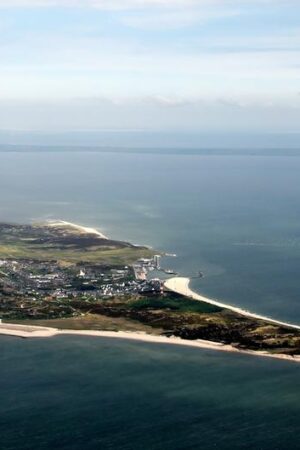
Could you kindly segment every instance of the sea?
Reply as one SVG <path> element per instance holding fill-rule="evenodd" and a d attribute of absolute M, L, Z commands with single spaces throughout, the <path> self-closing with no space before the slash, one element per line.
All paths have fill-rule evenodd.
<path fill-rule="evenodd" d="M 112 238 L 150 246 L 159 251 L 177 255 L 163 258 L 162 265 L 192 279 L 191 288 L 204 295 L 279 320 L 300 325 L 300 154 L 280 152 L 188 152 L 184 149 L 164 151 L 137 150 L 107 151 L 30 151 L 0 152 L 0 220 L 19 223 L 60 219 L 96 228 Z M 221 353 L 213 351 L 100 338 L 70 336 L 47 339 L 25 340 L 1 336 L 0 341 L 0 450 L 63 449 L 177 450 L 194 449 L 300 449 L 300 366 L 296 363 L 251 356 Z"/>

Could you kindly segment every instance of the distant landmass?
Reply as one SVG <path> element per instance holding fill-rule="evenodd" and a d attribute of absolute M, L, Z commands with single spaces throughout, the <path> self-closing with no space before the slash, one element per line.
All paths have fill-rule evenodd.
<path fill-rule="evenodd" d="M 170 147 L 130 147 L 118 146 L 66 145 L 34 145 L 4 144 L 0 144 L 0 152 L 5 153 L 12 153 L 16 152 L 23 153 L 41 153 L 45 152 L 62 153 L 69 153 L 76 152 L 80 153 L 84 152 L 103 153 L 118 153 L 171 155 L 194 155 L 217 156 L 260 156 L 269 157 L 273 156 L 298 157 L 300 156 L 300 144 L 298 148 L 278 148 L 280 147 L 268 148 L 263 147 L 257 148 L 228 148 L 202 148 L 182 147 L 184 148 Z"/>
<path fill-rule="evenodd" d="M 172 150 L 197 150 L 234 150 L 259 151 L 268 149 L 293 150 L 300 150 L 300 133 L 280 133 L 264 131 L 260 132 L 237 132 L 233 133 L 215 130 L 211 132 L 172 130 L 161 131 L 155 130 L 128 130 L 124 129 L 106 130 L 92 130 L 50 131 L 36 131 L 0 130 L 0 144 L 2 148 L 8 145 L 17 146 L 22 149 L 28 146 L 37 146 L 45 150 L 55 147 L 77 147 L 83 149 L 91 148 L 108 149 L 131 149 L 159 151 L 163 149 Z"/>

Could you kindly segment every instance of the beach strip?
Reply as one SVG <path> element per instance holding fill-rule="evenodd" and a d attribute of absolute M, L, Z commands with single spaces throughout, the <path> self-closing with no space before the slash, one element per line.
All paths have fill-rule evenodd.
<path fill-rule="evenodd" d="M 300 330 L 300 326 L 293 324 L 285 322 L 278 321 L 268 317 L 249 312 L 249 311 L 227 304 L 205 297 L 193 291 L 189 287 L 190 279 L 185 277 L 174 277 L 169 279 L 164 282 L 164 287 L 170 291 L 198 301 L 204 302 L 221 308 L 230 310 L 238 314 L 251 318 L 263 320 L 274 324 L 283 326 L 295 329 Z"/>
<path fill-rule="evenodd" d="M 176 345 L 201 349 L 220 351 L 266 357 L 296 362 L 300 363 L 300 356 L 293 356 L 282 354 L 272 354 L 265 352 L 238 349 L 232 346 L 216 342 L 198 339 L 199 340 L 186 340 L 176 337 L 171 337 L 152 335 L 143 332 L 107 331 L 83 330 L 69 330 L 46 327 L 39 327 L 28 325 L 11 324 L 5 323 L 0 323 L 0 335 L 12 336 L 22 338 L 47 338 L 57 336 L 75 335 L 118 339 L 137 341 L 148 343 L 161 344 Z"/>
<path fill-rule="evenodd" d="M 83 233 L 96 235 L 102 239 L 108 239 L 108 237 L 103 234 L 96 229 L 88 227 L 86 227 L 76 224 L 62 220 L 50 220 L 46 222 L 48 226 L 57 227 L 69 227 L 78 230 L 78 231 Z"/>

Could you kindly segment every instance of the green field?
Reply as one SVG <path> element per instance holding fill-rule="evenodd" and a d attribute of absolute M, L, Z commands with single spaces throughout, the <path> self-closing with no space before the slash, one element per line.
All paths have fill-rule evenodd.
<path fill-rule="evenodd" d="M 117 264 L 131 264 L 138 259 L 142 257 L 150 257 L 154 254 L 151 250 L 140 248 L 108 248 L 104 247 L 96 249 L 87 249 L 83 250 L 73 249 L 56 249 L 26 245 L 19 243 L 8 245 L 3 245 L 0 240 L 0 258 L 4 259 L 8 258 L 13 259 L 25 259 L 29 258 L 39 260 L 56 260 L 64 262 L 75 263 L 83 261 L 88 262 L 95 262 L 114 265 Z"/>
<path fill-rule="evenodd" d="M 29 225 L 24 226 L 8 224 L 0 224 L 0 259 L 25 259 L 48 260 L 55 260 L 67 263 L 88 262 L 94 262 L 115 265 L 131 264 L 141 257 L 152 257 L 154 252 L 145 247 L 137 247 L 125 242 L 106 239 L 100 239 L 94 235 L 80 233 L 76 230 L 69 227 L 56 227 Z"/>
<path fill-rule="evenodd" d="M 130 308 L 138 310 L 147 310 L 151 309 L 162 310 L 168 310 L 172 312 L 185 313 L 204 313 L 206 314 L 220 312 L 221 309 L 213 305 L 208 304 L 203 302 L 199 302 L 176 294 L 172 294 L 172 295 L 159 298 L 155 297 L 145 298 L 141 298 L 130 303 Z"/>

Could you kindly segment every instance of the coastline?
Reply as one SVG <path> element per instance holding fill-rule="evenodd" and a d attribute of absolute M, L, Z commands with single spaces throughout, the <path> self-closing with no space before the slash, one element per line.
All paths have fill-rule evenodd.
<path fill-rule="evenodd" d="M 221 308 L 230 310 L 238 314 L 251 318 L 263 320 L 274 324 L 284 326 L 295 329 L 300 330 L 300 325 L 292 324 L 285 322 L 280 321 L 264 316 L 250 312 L 241 308 L 237 307 L 217 301 L 201 295 L 193 291 L 189 288 L 190 278 L 182 277 L 173 277 L 165 281 L 164 285 L 168 290 L 173 292 L 195 300 L 207 303 Z"/>
<path fill-rule="evenodd" d="M 177 345 L 210 350 L 222 351 L 246 354 L 254 356 L 263 356 L 278 359 L 282 359 L 296 362 L 300 362 L 300 355 L 294 356 L 282 353 L 273 354 L 266 351 L 239 349 L 232 345 L 214 341 L 200 339 L 190 340 L 173 336 L 153 335 L 145 332 L 127 331 L 105 331 L 62 329 L 58 328 L 29 325 L 2 323 L 0 318 L 0 335 L 12 336 L 22 338 L 46 338 L 55 336 L 70 335 L 90 336 L 123 339 L 152 343 Z M 191 299 L 229 310 L 245 317 L 263 320 L 272 324 L 278 325 L 300 330 L 300 325 L 297 325 L 279 321 L 271 318 L 250 312 L 241 308 L 226 304 L 204 296 L 195 292 L 189 288 L 190 278 L 184 277 L 173 277 L 163 281 L 164 287 L 170 291 Z M 86 227 L 62 220 L 54 220 L 47 222 L 48 226 L 59 227 L 68 227 L 73 228 L 82 233 L 93 234 L 98 236 L 103 239 L 109 239 L 96 229 Z"/>
<path fill-rule="evenodd" d="M 4 323 L 0 323 L 0 335 L 23 338 L 46 338 L 71 335 L 97 337 L 128 340 L 157 344 L 163 344 L 176 345 L 201 349 L 243 354 L 254 356 L 266 357 L 300 363 L 300 356 L 293 356 L 282 354 L 272 354 L 267 352 L 238 349 L 232 346 L 216 342 L 198 339 L 199 340 L 187 340 L 175 337 L 157 336 L 148 334 L 143 332 L 107 331 L 81 330 L 71 330 L 27 325 L 23 325 Z"/>
<path fill-rule="evenodd" d="M 47 221 L 47 225 L 55 227 L 66 226 L 73 228 L 84 233 L 97 235 L 98 236 L 102 239 L 107 239 L 109 238 L 96 229 L 89 227 L 87 227 L 72 223 L 67 221 L 61 220 L 49 220 L 51 221 Z"/>

